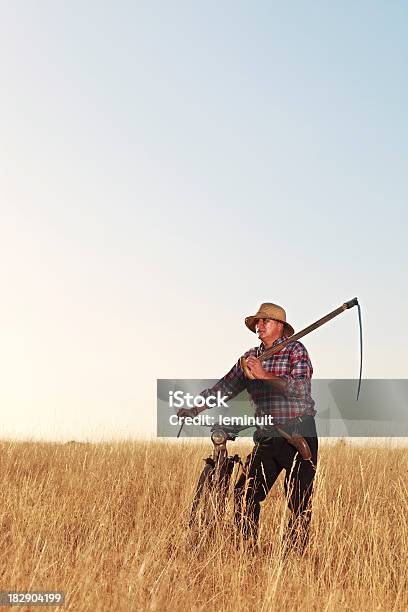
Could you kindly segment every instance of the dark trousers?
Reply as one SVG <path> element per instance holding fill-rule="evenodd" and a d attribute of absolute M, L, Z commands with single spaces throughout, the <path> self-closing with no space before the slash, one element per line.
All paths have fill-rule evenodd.
<path fill-rule="evenodd" d="M 248 458 L 247 475 L 242 474 L 235 487 L 235 519 L 245 539 L 257 539 L 261 503 L 266 497 L 282 470 L 285 470 L 284 488 L 291 514 L 287 528 L 284 542 L 286 549 L 294 546 L 301 552 L 307 543 L 311 516 L 311 497 L 317 461 L 318 443 L 314 419 L 312 417 L 298 427 L 299 433 L 304 436 L 308 443 L 312 454 L 311 462 L 302 459 L 293 446 L 280 436 L 274 437 L 266 442 L 255 445 L 254 449 Z"/>

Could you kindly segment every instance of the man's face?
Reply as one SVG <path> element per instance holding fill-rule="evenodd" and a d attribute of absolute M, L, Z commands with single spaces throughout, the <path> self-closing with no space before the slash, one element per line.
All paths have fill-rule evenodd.
<path fill-rule="evenodd" d="M 272 342 L 281 336 L 283 332 L 283 324 L 280 322 L 273 319 L 267 318 L 261 318 L 256 321 L 256 332 L 261 341 L 265 343 Z"/>

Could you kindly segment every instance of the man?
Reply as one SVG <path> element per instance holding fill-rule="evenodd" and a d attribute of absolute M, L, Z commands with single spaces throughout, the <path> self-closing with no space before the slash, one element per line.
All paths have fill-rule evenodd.
<path fill-rule="evenodd" d="M 318 443 L 314 419 L 316 413 L 311 395 L 311 380 L 313 369 L 307 350 L 300 341 L 290 342 L 281 350 L 262 362 L 258 358 L 264 351 L 278 346 L 294 334 L 293 328 L 286 320 L 286 311 L 274 303 L 263 303 L 256 314 L 245 319 L 246 326 L 260 338 L 262 344 L 248 350 L 244 355 L 244 369 L 240 358 L 226 375 L 211 389 L 206 390 L 201 394 L 204 398 L 219 391 L 230 400 L 246 388 L 255 407 L 255 416 L 260 417 L 271 415 L 275 424 L 288 433 L 303 436 L 308 444 L 311 452 L 311 461 L 304 460 L 293 446 L 273 428 L 258 428 L 254 435 L 255 448 L 248 458 L 246 475 L 241 476 L 235 487 L 236 519 L 241 527 L 244 538 L 257 542 L 260 506 L 282 470 L 286 472 L 284 486 L 291 514 L 284 541 L 286 551 L 295 546 L 300 553 L 307 543 L 311 513 L 311 495 L 317 460 Z M 204 410 L 205 406 L 200 409 L 196 408 L 179 410 L 178 417 L 195 415 Z M 249 378 L 243 370 L 248 369 Z"/>

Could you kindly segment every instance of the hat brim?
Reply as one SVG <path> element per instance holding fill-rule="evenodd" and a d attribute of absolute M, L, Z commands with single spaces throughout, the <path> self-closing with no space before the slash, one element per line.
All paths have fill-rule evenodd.
<path fill-rule="evenodd" d="M 254 333 L 256 333 L 256 321 L 260 318 L 255 316 L 254 316 L 250 316 L 245 318 L 245 325 Z M 284 326 L 284 335 L 289 337 L 295 334 L 293 327 L 288 323 L 279 319 L 274 319 L 281 322 Z"/>

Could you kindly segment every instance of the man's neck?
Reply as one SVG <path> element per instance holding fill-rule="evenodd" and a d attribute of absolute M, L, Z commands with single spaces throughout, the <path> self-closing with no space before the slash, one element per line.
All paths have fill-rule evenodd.
<path fill-rule="evenodd" d="M 283 336 L 277 336 L 277 337 L 263 341 L 263 346 L 264 344 L 265 349 L 267 349 L 271 348 L 276 341 L 281 338 L 283 338 Z"/>

